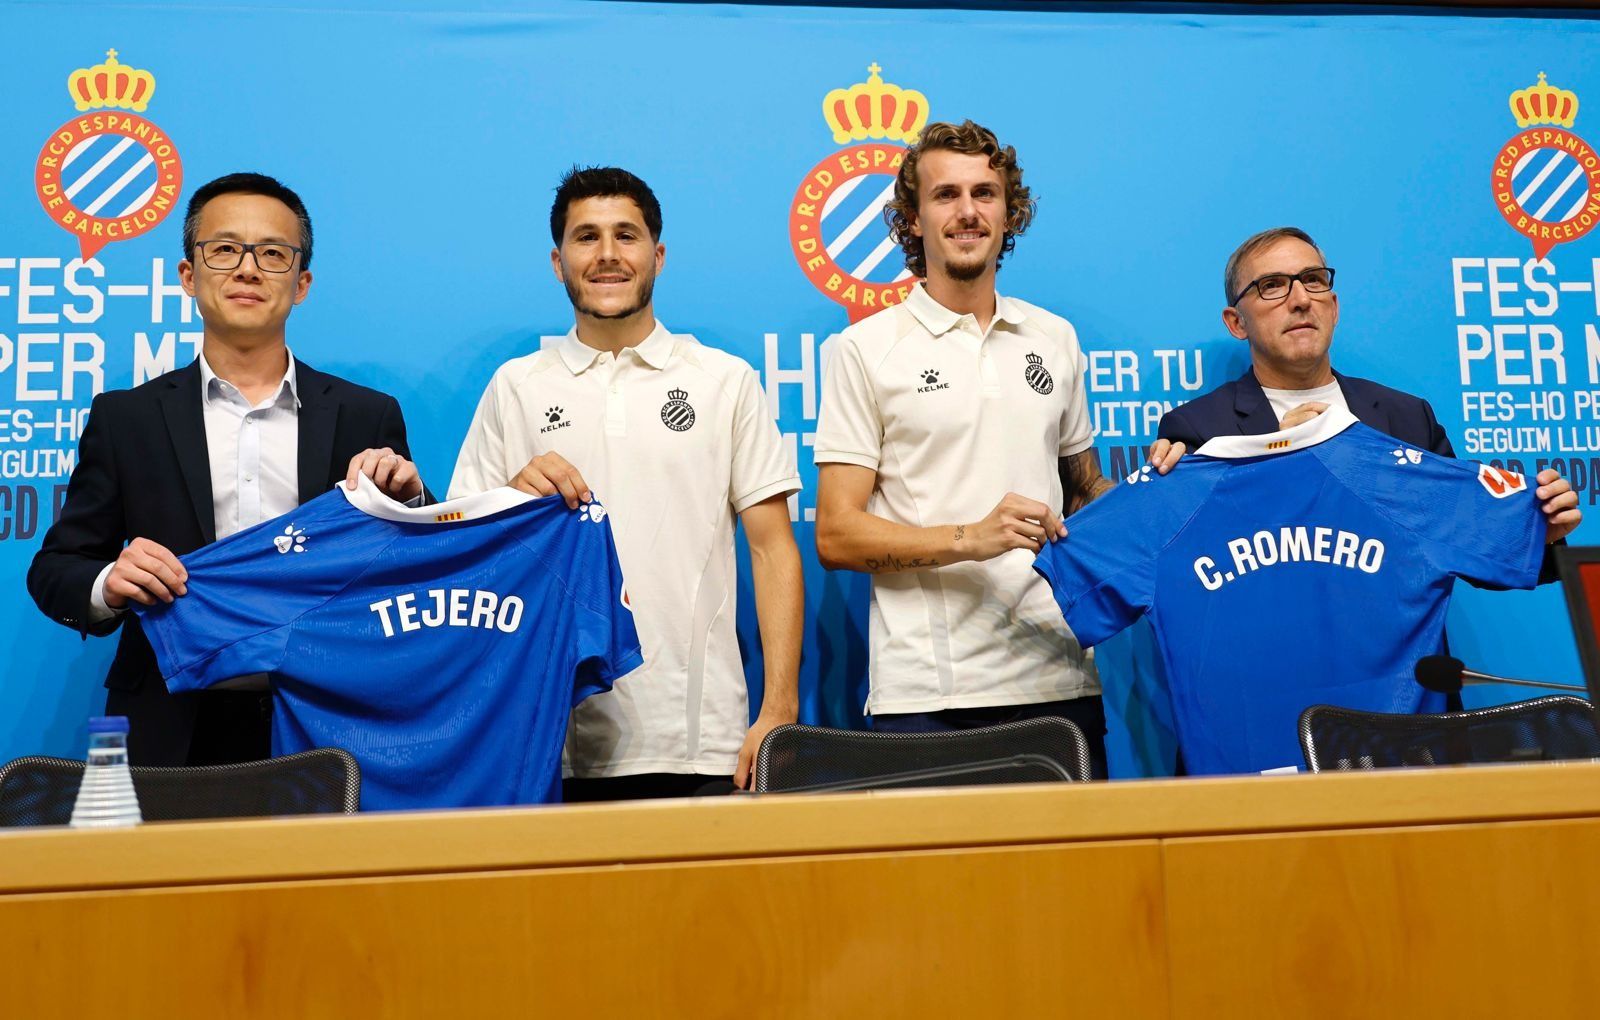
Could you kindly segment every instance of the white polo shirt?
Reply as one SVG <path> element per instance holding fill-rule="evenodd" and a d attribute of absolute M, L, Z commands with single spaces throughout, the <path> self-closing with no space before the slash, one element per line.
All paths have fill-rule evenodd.
<path fill-rule="evenodd" d="M 834 343 L 825 374 L 813 460 L 869 467 L 878 477 L 867 510 L 894 522 L 918 527 L 977 522 L 1010 491 L 1061 508 L 1058 459 L 1087 450 L 1092 443 L 1083 379 L 1086 362 L 1071 324 L 1056 315 L 1020 301 L 997 296 L 995 317 L 985 334 L 971 317 L 944 308 L 918 284 L 906 301 L 850 326 Z M 958 563 L 927 570 L 874 574 L 870 622 L 870 713 L 930 712 L 953 708 L 1013 705 L 1062 700 L 1100 692 L 1091 652 L 1078 646 L 1027 550 L 1012 550 L 988 561 Z"/>
<path fill-rule="evenodd" d="M 609 512 L 645 664 L 616 683 L 613 691 L 588 698 L 575 709 L 567 747 L 567 772 L 585 778 L 652 772 L 730 774 L 749 724 L 748 697 L 736 635 L 735 515 L 766 498 L 796 492 L 802 487 L 753 370 L 745 361 L 685 336 L 673 336 L 658 322 L 647 340 L 615 357 L 584 345 L 572 331 L 558 346 L 507 362 L 496 372 L 480 402 L 448 488 L 451 499 L 504 485 L 534 457 L 554 450 L 574 465 Z"/>

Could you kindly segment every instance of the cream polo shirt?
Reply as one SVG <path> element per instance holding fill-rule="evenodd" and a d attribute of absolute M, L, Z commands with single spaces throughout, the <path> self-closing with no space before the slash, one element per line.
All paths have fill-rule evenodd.
<path fill-rule="evenodd" d="M 647 340 L 615 357 L 582 344 L 573 331 L 556 347 L 507 362 L 497 371 L 482 398 L 457 461 L 448 494 L 453 499 L 504 485 L 534 457 L 554 450 L 574 465 L 608 511 L 644 655 L 644 665 L 617 682 L 612 691 L 588 698 L 575 709 L 567 747 L 567 772 L 585 778 L 653 772 L 731 774 L 749 724 L 748 697 L 736 635 L 735 515 L 764 499 L 796 492 L 802 487 L 753 370 L 744 360 L 667 331 L 658 321 Z"/>
<path fill-rule="evenodd" d="M 1008 491 L 1062 507 L 1058 459 L 1084 451 L 1092 444 L 1083 378 L 1086 362 L 1072 326 L 1064 319 L 1024 302 L 997 296 L 995 318 L 985 334 L 971 317 L 941 307 L 919 284 L 905 301 L 849 327 L 836 341 L 827 364 L 814 451 L 816 463 L 847 463 L 875 470 L 878 478 L 867 510 L 894 522 L 918 527 L 975 522 L 986 516 Z M 1099 693 L 1092 655 L 1076 642 L 1027 550 L 1013 550 L 985 562 L 963 562 L 926 570 L 874 575 L 870 616 L 870 713 L 881 714 L 1037 703 Z"/>

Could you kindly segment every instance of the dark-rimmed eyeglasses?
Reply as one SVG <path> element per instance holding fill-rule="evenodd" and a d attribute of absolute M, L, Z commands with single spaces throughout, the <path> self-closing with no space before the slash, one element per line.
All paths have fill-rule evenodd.
<path fill-rule="evenodd" d="M 1305 270 L 1297 274 L 1266 274 L 1252 281 L 1239 291 L 1231 303 L 1236 306 L 1253 288 L 1264 302 L 1275 302 L 1287 297 L 1297 279 L 1308 293 L 1323 293 L 1332 289 L 1335 270 L 1329 267 L 1318 267 Z"/>
<path fill-rule="evenodd" d="M 248 243 L 229 239 L 213 239 L 196 242 L 202 259 L 208 268 L 219 271 L 232 271 L 240 266 L 246 254 L 252 254 L 260 270 L 271 273 L 285 273 L 292 270 L 302 249 L 296 246 L 275 242 Z"/>

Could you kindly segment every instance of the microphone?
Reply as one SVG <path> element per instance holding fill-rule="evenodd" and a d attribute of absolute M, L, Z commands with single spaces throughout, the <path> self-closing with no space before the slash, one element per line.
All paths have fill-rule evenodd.
<path fill-rule="evenodd" d="M 1448 694 L 1458 693 L 1465 685 L 1492 684 L 1505 684 L 1543 689 L 1568 691 L 1587 694 L 1587 687 L 1549 682 L 1504 678 L 1467 669 L 1461 660 L 1447 655 L 1428 655 L 1417 661 L 1414 671 L 1417 682 L 1430 691 Z"/>

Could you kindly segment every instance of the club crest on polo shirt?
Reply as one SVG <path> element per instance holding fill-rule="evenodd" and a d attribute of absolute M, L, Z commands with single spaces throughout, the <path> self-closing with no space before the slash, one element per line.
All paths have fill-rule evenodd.
<path fill-rule="evenodd" d="M 292 522 L 285 528 L 283 533 L 274 537 L 273 544 L 279 554 L 293 553 L 304 553 L 306 546 L 306 538 L 304 529 L 297 529 Z"/>
<path fill-rule="evenodd" d="M 949 382 L 940 382 L 940 374 L 938 370 L 930 369 L 925 369 L 917 374 L 923 384 L 917 387 L 917 392 L 926 393 L 950 388 Z"/>
<path fill-rule="evenodd" d="M 1032 389 L 1043 395 L 1051 394 L 1054 387 L 1052 376 L 1044 366 L 1042 357 L 1031 352 L 1026 355 L 1027 364 L 1024 375 L 1025 380 Z"/>
<path fill-rule="evenodd" d="M 670 429 L 677 432 L 685 432 L 695 424 L 696 416 L 694 409 L 688 402 L 688 393 L 680 389 L 673 389 L 668 392 L 668 400 L 661 409 L 661 420 Z"/>
<path fill-rule="evenodd" d="M 564 408 L 554 405 L 547 408 L 543 415 L 547 423 L 539 428 L 540 435 L 562 428 L 570 427 L 573 423 L 570 418 L 565 417 L 566 413 Z"/>

